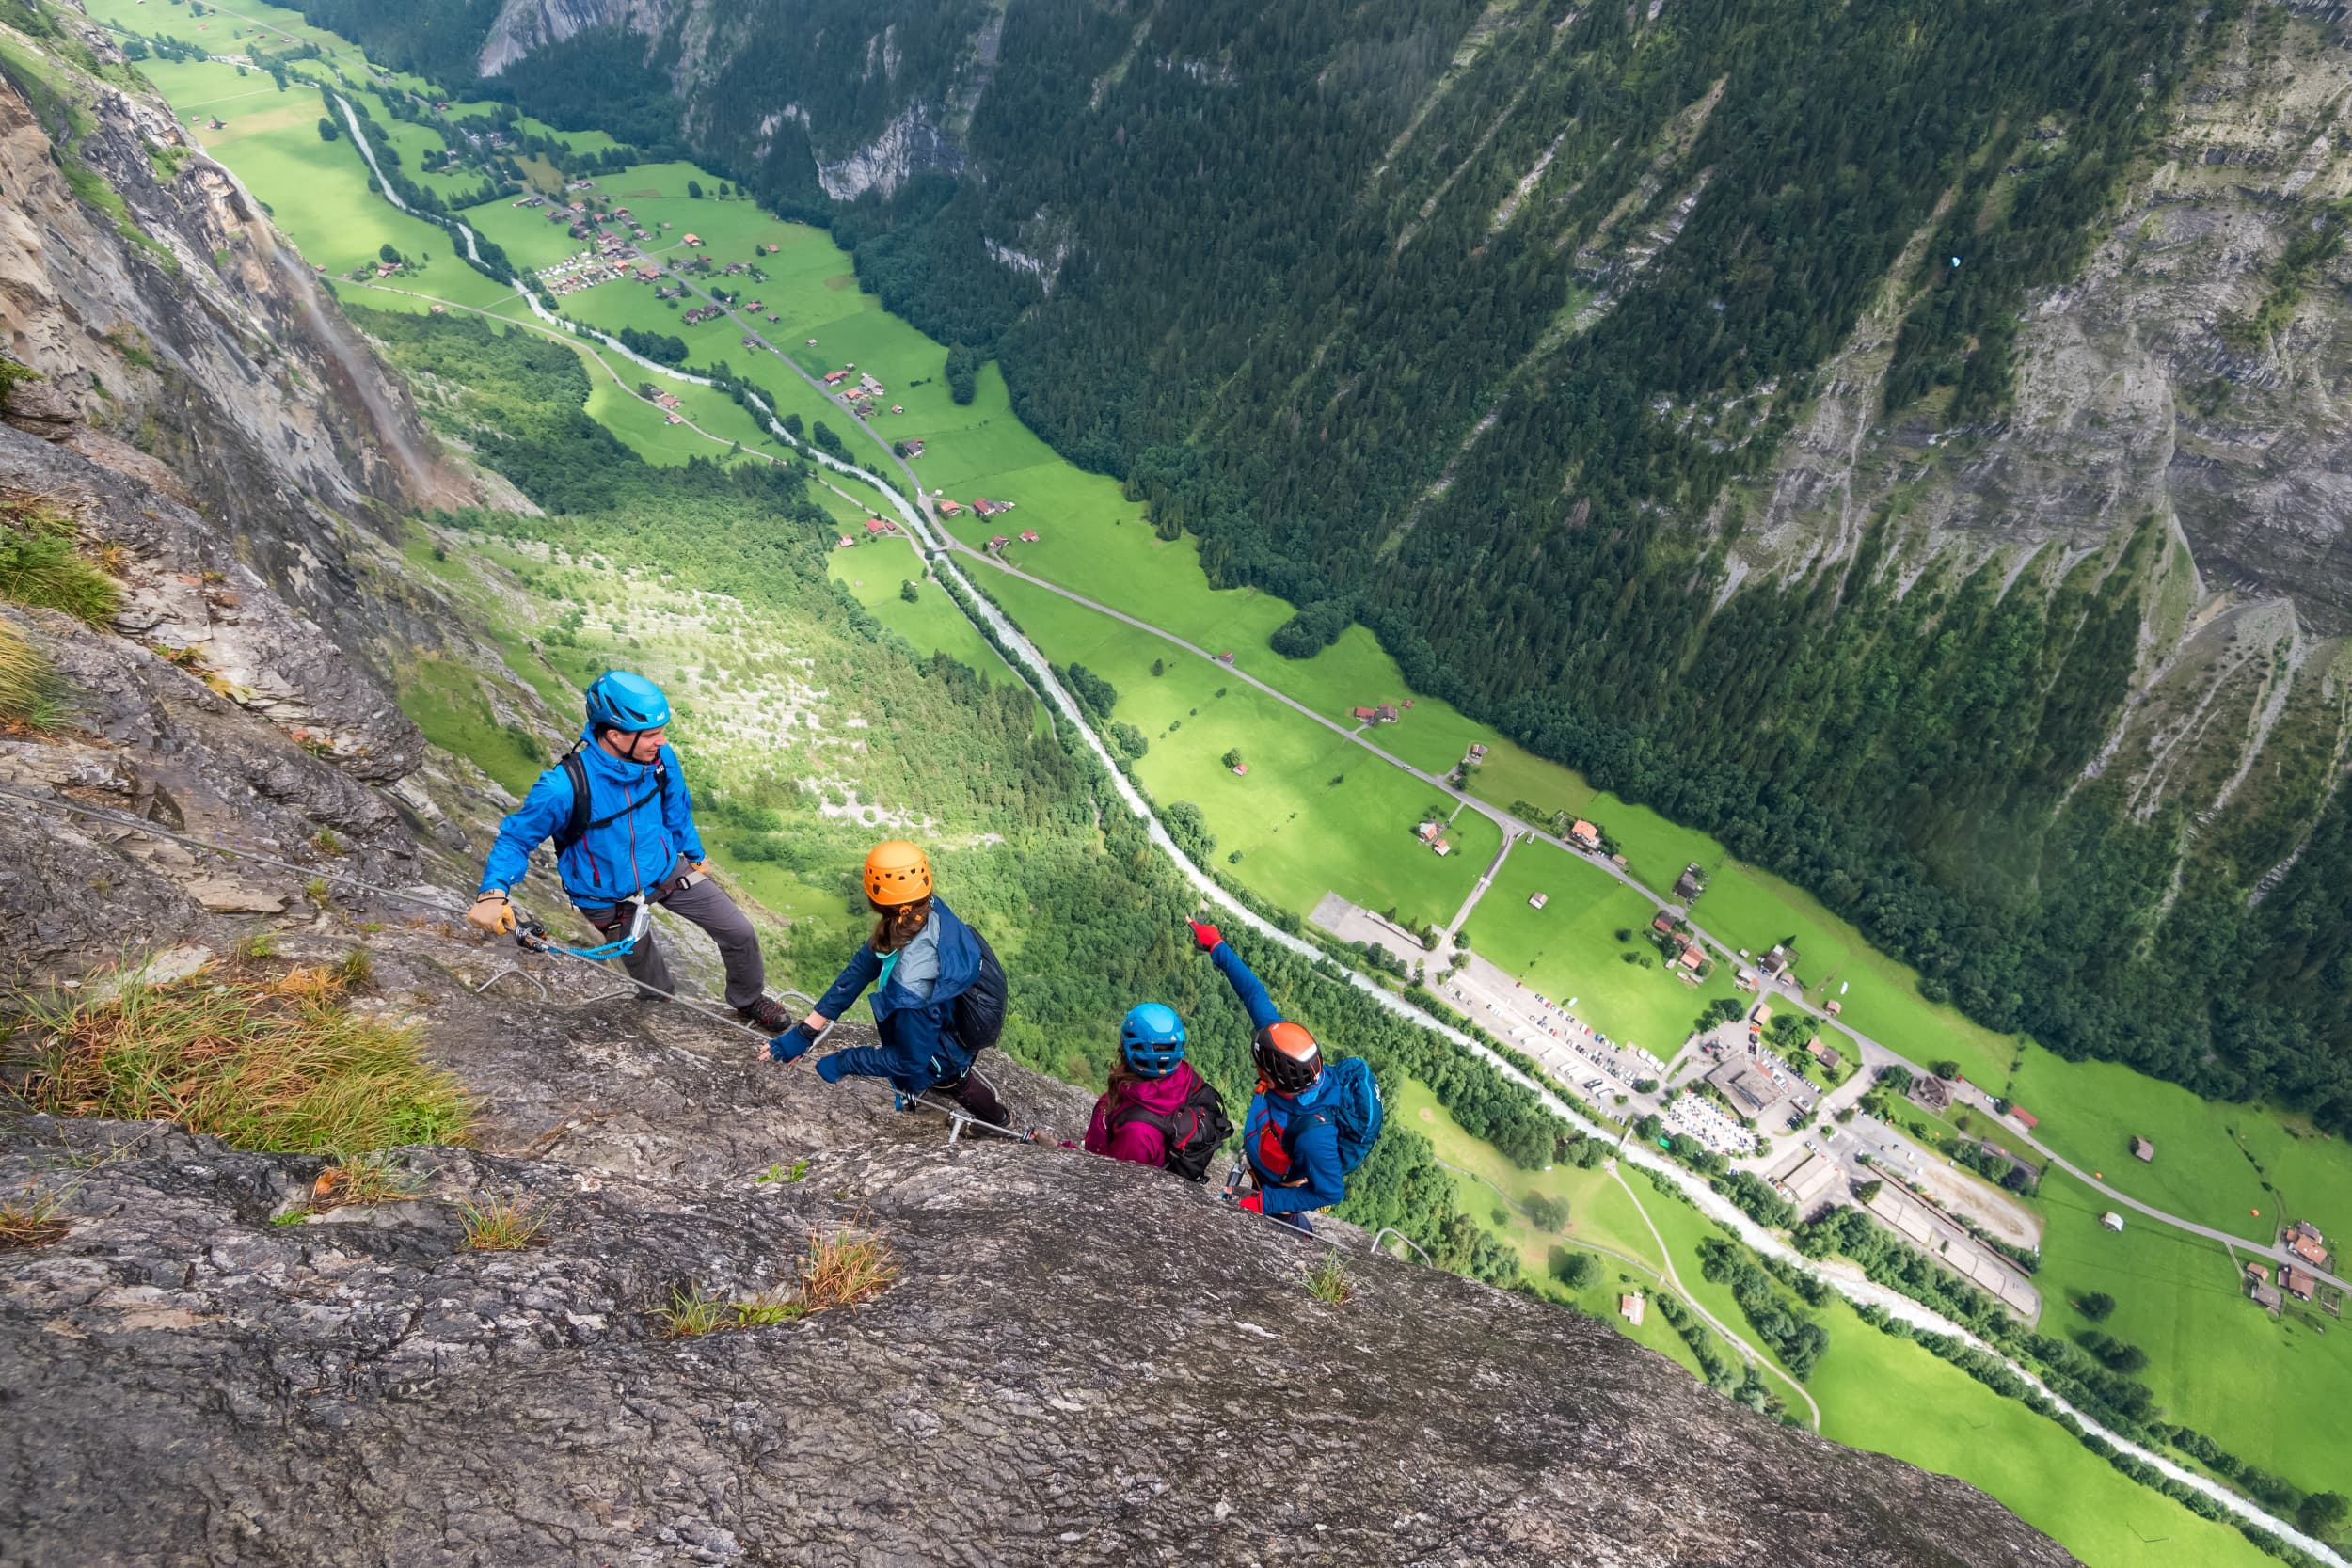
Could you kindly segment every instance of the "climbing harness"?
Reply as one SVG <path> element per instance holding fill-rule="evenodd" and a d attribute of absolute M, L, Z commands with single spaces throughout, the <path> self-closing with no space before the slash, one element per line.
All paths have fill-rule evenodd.
<path fill-rule="evenodd" d="M 624 908 L 633 909 L 626 936 L 587 949 L 569 948 L 554 942 L 543 923 L 532 917 L 518 922 L 515 936 L 516 945 L 528 951 L 555 953 L 594 962 L 628 955 L 648 931 L 653 906 L 640 894 L 614 907 L 615 912 Z M 600 928 L 608 934 L 623 923 L 617 920 Z"/>
<path fill-rule="evenodd" d="M 259 850 L 178 832 L 123 813 L 0 784 L 0 796 L 97 821 L 103 821 L 191 848 L 268 865 L 301 876 L 337 883 L 462 920 L 466 911 L 445 896 L 430 896 L 373 883 L 342 868 L 304 865 Z M 607 974 L 595 949 L 573 949 L 549 940 L 543 922 L 522 917 L 519 910 L 516 941 L 523 949 L 589 963 Z M 691 1007 L 714 1022 L 751 1036 L 765 1045 L 771 1037 L 723 1013 L 711 1005 L 652 985 L 633 983 L 635 990 Z M 917 1095 L 914 1102 L 949 1117 L 951 1144 L 958 1141 L 966 1126 L 976 1126 L 1025 1144 L 1025 1134 L 977 1118 L 961 1107 Z M 547 997 L 546 987 L 519 966 L 509 964 L 475 989 L 480 992 L 509 974 L 522 974 Z M 640 900 L 626 944 L 640 940 L 650 921 L 650 907 Z M 786 989 L 781 995 L 801 998 L 814 1010 L 815 1001 L 803 992 Z M 972 1074 L 993 1091 L 993 1085 L 974 1069 Z M 820 1043 L 837 1024 L 837 1021 L 817 1037 Z M 902 1098 L 881 1084 L 874 1085 L 896 1099 Z"/>

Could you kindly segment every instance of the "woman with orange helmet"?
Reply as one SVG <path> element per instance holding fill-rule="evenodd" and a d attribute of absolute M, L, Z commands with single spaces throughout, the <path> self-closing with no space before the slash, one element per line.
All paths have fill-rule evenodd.
<path fill-rule="evenodd" d="M 974 1058 L 1001 1034 L 1006 1000 L 1005 974 L 986 942 L 935 895 L 928 857 L 913 843 L 892 839 L 877 846 L 866 859 L 861 879 L 876 922 L 871 935 L 805 1020 L 769 1042 L 771 1059 L 789 1063 L 808 1052 L 817 1037 L 870 988 L 877 986 L 871 1005 L 882 1044 L 836 1051 L 817 1061 L 817 1072 L 829 1084 L 848 1075 L 885 1077 L 902 1096 L 914 1097 L 934 1088 L 945 1089 L 976 1117 L 1001 1127 L 1009 1124 L 1008 1112 L 985 1082 L 971 1073 Z"/>
<path fill-rule="evenodd" d="M 1335 1205 L 1345 1197 L 1345 1166 L 1335 1119 L 1322 1105 L 1326 1082 L 1320 1048 L 1306 1027 L 1281 1018 L 1264 986 L 1211 925 L 1191 922 L 1194 939 L 1232 985 L 1253 1027 L 1252 1054 L 1261 1078 L 1242 1128 L 1243 1152 L 1258 1181 L 1258 1190 L 1237 1198 L 1238 1205 L 1311 1232 L 1305 1212 Z"/>

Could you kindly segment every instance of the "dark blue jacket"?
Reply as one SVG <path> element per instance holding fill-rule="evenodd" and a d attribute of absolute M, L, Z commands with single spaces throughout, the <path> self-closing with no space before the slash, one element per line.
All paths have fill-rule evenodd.
<path fill-rule="evenodd" d="M 558 869 L 565 893 L 581 907 L 610 906 L 665 882 L 677 872 L 681 856 L 695 862 L 705 858 L 680 762 L 671 746 L 660 748 L 660 759 L 667 774 L 666 793 L 657 782 L 655 768 L 613 757 L 585 727 L 580 753 L 590 786 L 590 820 L 614 816 L 559 857 Z M 480 887 L 507 890 L 524 879 L 531 852 L 552 836 L 572 814 L 574 790 L 561 765 L 542 772 L 518 809 L 501 821 Z"/>
<path fill-rule="evenodd" d="M 934 898 L 929 924 L 935 928 L 939 969 L 928 999 L 914 994 L 893 974 L 874 994 L 871 1005 L 881 1040 L 880 1046 L 848 1048 L 829 1055 L 843 1073 L 885 1078 L 902 1094 L 919 1094 L 941 1082 L 961 1078 L 969 1069 L 976 1053 L 955 1032 L 954 1002 L 979 978 L 982 952 L 978 939 L 941 899 Z M 885 961 L 868 943 L 863 945 L 814 1009 L 819 1016 L 838 1020 L 882 973 Z"/>
<path fill-rule="evenodd" d="M 1242 1128 L 1243 1152 L 1259 1179 L 1264 1214 L 1277 1215 L 1327 1207 L 1345 1198 L 1345 1189 L 1335 1122 L 1319 1106 L 1328 1083 L 1327 1074 L 1294 1096 L 1263 1089 L 1253 1099 Z M 1248 1014 L 1253 1033 L 1281 1021 L 1267 990 L 1227 943 L 1220 942 L 1211 956 Z"/>

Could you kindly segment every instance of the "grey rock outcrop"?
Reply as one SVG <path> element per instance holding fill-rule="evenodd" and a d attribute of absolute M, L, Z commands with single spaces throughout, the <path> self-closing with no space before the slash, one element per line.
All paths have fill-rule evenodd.
<path fill-rule="evenodd" d="M 0 1157 L 0 1184 L 78 1159 L 64 1240 L 0 1262 L 0 1482 L 16 1502 L 0 1520 L 0 1550 L 33 1568 L 169 1560 L 263 1563 L 1127 1563 L 1139 1560 L 1474 1563 L 2056 1565 L 2072 1560 L 1967 1487 L 1782 1428 L 1722 1401 L 1596 1322 L 1411 1265 L 1352 1258 L 1357 1295 L 1331 1308 L 1304 1289 L 1320 1248 L 1152 1172 L 993 1139 L 948 1146 L 936 1119 L 769 1068 L 675 1020 L 663 1044 L 638 1016 L 464 1001 L 433 1009 L 435 1040 L 487 1091 L 499 1144 L 569 1101 L 543 1158 L 443 1148 L 407 1151 L 415 1200 L 275 1226 L 308 1196 L 320 1161 L 240 1153 L 168 1130 L 20 1120 Z M 651 1310 L 684 1290 L 739 1300 L 788 1291 L 813 1238 L 879 1236 L 899 1273 L 879 1300 L 784 1324 L 671 1340 Z M 455 1204 L 493 1195 L 542 1213 L 547 1244 L 510 1254 L 464 1251 Z M 1083 1111 L 1065 1090 L 1000 1067 L 1007 1093 L 1067 1132 Z M 600 1132 L 587 1119 L 644 1112 L 645 1132 Z M 526 1117 L 499 1110 L 510 1087 L 541 1100 Z"/>

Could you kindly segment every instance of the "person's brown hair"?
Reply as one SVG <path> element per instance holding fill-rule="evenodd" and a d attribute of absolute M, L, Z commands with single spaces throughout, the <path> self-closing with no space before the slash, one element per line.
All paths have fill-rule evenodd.
<path fill-rule="evenodd" d="M 931 898 L 926 897 L 905 904 L 888 907 L 875 906 L 877 917 L 869 943 L 877 954 L 887 954 L 902 948 L 917 935 L 928 923 L 931 909 Z"/>

